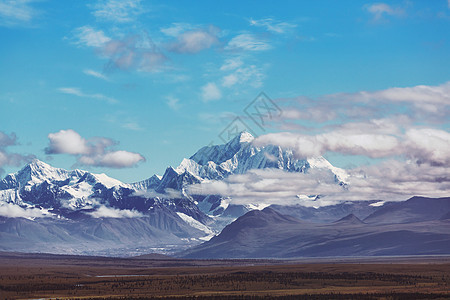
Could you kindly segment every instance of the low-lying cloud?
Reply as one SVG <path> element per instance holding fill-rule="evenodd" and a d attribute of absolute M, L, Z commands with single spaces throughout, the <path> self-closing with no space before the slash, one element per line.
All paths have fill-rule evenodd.
<path fill-rule="evenodd" d="M 336 182 L 334 175 L 329 169 L 310 169 L 305 173 L 296 173 L 275 169 L 252 170 L 244 174 L 232 175 L 221 181 L 211 181 L 189 186 L 189 192 L 193 194 L 207 195 L 212 194 L 220 195 L 224 197 L 231 197 L 230 204 L 266 204 L 320 206 L 333 204 L 344 201 L 375 200 L 383 200 L 394 201 L 405 200 L 412 196 L 446 197 L 450 188 L 450 179 L 447 168 L 409 162 L 401 162 L 394 159 L 380 164 L 347 170 L 348 176 L 346 180 L 347 184 L 344 188 Z M 319 198 L 315 198 L 318 194 Z"/>
<path fill-rule="evenodd" d="M 85 139 L 78 133 L 71 129 L 66 130 L 61 130 L 55 133 L 48 134 L 49 144 L 45 150 L 46 154 L 68 154 L 77 157 L 77 161 L 82 165 L 90 166 L 116 168 L 123 168 L 132 167 L 145 160 L 143 156 L 137 153 L 121 150 L 112 150 L 111 147 L 115 146 L 119 143 L 109 138 L 101 137 L 96 137 L 89 139 Z"/>
<path fill-rule="evenodd" d="M 37 208 L 23 208 L 15 204 L 11 203 L 3 203 L 0 207 L 0 216 L 10 218 L 40 218 L 49 217 L 53 216 L 53 215 L 47 212 Z"/>
<path fill-rule="evenodd" d="M 94 218 L 134 218 L 143 217 L 143 214 L 135 210 L 122 209 L 118 209 L 102 205 L 102 206 L 98 207 L 95 211 L 86 213 L 87 214 Z"/>

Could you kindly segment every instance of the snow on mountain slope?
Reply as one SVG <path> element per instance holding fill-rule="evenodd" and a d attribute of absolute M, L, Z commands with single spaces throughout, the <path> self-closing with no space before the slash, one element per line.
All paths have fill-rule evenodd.
<path fill-rule="evenodd" d="M 215 234 L 215 232 L 211 230 L 211 229 L 200 222 L 193 218 L 192 217 L 180 212 L 177 212 L 177 215 L 190 226 L 204 232 L 206 234 L 204 237 L 200 237 L 199 239 L 205 241 L 211 239 Z"/>
<path fill-rule="evenodd" d="M 146 190 L 153 189 L 157 188 L 161 181 L 162 177 L 163 176 L 157 175 L 153 175 L 153 176 L 145 180 L 136 182 L 135 183 L 131 183 L 130 186 L 138 190 Z"/>
<path fill-rule="evenodd" d="M 0 202 L 23 204 L 25 203 L 39 205 L 48 208 L 52 208 L 63 207 L 71 209 L 79 209 L 84 207 L 91 208 L 95 203 L 91 200 L 87 199 L 94 195 L 98 196 L 98 194 L 114 187 L 131 188 L 128 184 L 125 184 L 104 174 L 95 174 L 80 170 L 68 171 L 60 168 L 56 168 L 36 159 L 16 173 L 7 175 L 0 183 Z"/>
<path fill-rule="evenodd" d="M 55 168 L 39 160 L 36 159 L 16 173 L 7 175 L 0 183 L 0 190 L 19 188 L 29 189 L 31 186 L 43 183 L 44 181 L 51 182 L 61 182 L 65 181 L 69 179 L 69 183 L 75 181 L 85 174 L 85 171 L 78 170 L 70 171 L 58 168 Z"/>
<path fill-rule="evenodd" d="M 221 180 L 233 174 L 243 174 L 250 170 L 255 169 L 275 168 L 291 172 L 306 172 L 310 169 L 326 169 L 331 171 L 335 175 L 337 183 L 345 184 L 348 176 L 345 170 L 332 166 L 326 159 L 322 157 L 303 159 L 296 159 L 292 150 L 273 145 L 262 147 L 256 147 L 251 144 L 254 138 L 249 132 L 242 132 L 227 143 L 222 145 L 216 145 L 203 147 L 188 159 L 184 158 L 177 168 L 169 167 L 158 182 L 152 177 L 146 180 L 133 184 L 134 187 L 144 189 L 150 186 L 147 182 L 152 182 L 153 189 L 162 192 L 167 188 L 173 188 L 182 189 L 183 185 L 210 180 Z M 181 178 L 187 176 L 192 179 L 183 181 Z"/>
<path fill-rule="evenodd" d="M 221 225 L 215 229 L 220 229 L 225 224 L 251 210 L 263 208 L 270 204 L 261 205 L 256 201 L 252 201 L 246 204 L 234 205 L 229 205 L 233 201 L 226 195 L 192 195 L 187 187 L 194 184 L 205 183 L 211 181 L 220 181 L 234 174 L 244 174 L 251 170 L 260 169 L 275 169 L 297 173 L 307 173 L 311 170 L 325 170 L 333 177 L 335 182 L 346 189 L 348 176 L 345 170 L 333 166 L 324 157 L 297 159 L 292 150 L 273 145 L 257 147 L 252 144 L 254 138 L 249 132 L 242 132 L 227 143 L 220 145 L 207 146 L 202 148 L 189 158 L 184 158 L 177 168 L 168 167 L 161 178 L 154 176 L 143 181 L 132 184 L 133 188 L 144 191 L 154 191 L 163 195 L 168 191 L 176 190 L 180 192 L 182 197 L 195 203 L 202 212 L 210 217 L 215 216 L 215 222 Z M 315 198 L 318 195 L 306 195 Z M 223 215 L 224 221 L 218 218 Z"/>

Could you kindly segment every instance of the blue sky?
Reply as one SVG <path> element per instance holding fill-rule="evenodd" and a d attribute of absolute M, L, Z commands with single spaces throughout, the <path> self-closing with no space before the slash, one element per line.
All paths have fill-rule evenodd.
<path fill-rule="evenodd" d="M 3 174 L 15 171 L 30 159 L 36 157 L 57 167 L 86 169 L 99 173 L 103 172 L 126 182 L 141 180 L 155 173 L 162 174 L 168 165 L 176 166 L 204 145 L 222 143 L 219 134 L 238 116 L 260 139 L 260 143 L 275 142 L 292 147 L 291 141 L 313 137 L 321 146 L 313 151 L 304 151 L 304 155 L 325 155 L 336 166 L 349 167 L 394 158 L 446 164 L 450 161 L 448 153 L 448 113 L 450 98 L 450 3 L 446 1 L 279 1 L 196 1 L 192 3 L 185 1 L 61 1 L 1 1 L 0 6 L 0 168 Z M 245 115 L 244 108 L 261 92 L 265 92 L 284 112 L 261 128 Z M 330 144 L 336 136 L 350 136 L 358 130 L 366 127 L 364 138 L 359 132 L 355 139 L 362 138 L 377 144 L 397 140 L 396 149 L 381 149 L 350 139 L 348 148 Z M 424 140 L 421 133 L 432 140 L 439 153 L 432 153 L 416 140 Z"/>

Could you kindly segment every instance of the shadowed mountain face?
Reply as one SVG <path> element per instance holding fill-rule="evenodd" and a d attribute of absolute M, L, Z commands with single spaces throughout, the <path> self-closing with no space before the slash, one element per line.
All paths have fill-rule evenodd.
<path fill-rule="evenodd" d="M 416 215 L 418 222 L 414 222 L 390 224 L 367 224 L 351 214 L 335 222 L 328 224 L 322 224 L 305 222 L 295 218 L 281 214 L 270 208 L 266 208 L 261 211 L 252 211 L 239 218 L 224 229 L 221 234 L 202 244 L 179 254 L 180 257 L 195 258 L 282 258 L 334 256 L 407 255 L 444 254 L 450 254 L 450 223 L 447 219 L 440 220 L 441 216 L 431 220 L 427 210 L 423 216 Z M 428 201 L 429 206 L 435 205 L 439 206 L 443 203 L 434 199 L 421 198 L 420 201 Z M 417 199 L 408 200 L 416 204 Z"/>
<path fill-rule="evenodd" d="M 450 197 L 433 199 L 422 197 L 414 197 L 406 201 L 387 203 L 365 219 L 364 222 L 369 223 L 385 224 L 396 223 L 409 223 L 436 220 L 443 216 L 446 212 L 450 212 Z"/>

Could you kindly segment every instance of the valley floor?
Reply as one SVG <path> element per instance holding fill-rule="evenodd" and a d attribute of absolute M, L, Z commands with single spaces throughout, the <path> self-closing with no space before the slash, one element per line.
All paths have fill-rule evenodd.
<path fill-rule="evenodd" d="M 192 298 L 199 299 L 388 299 L 450 299 L 450 256 L 430 257 L 322 258 L 290 260 L 191 260 L 160 257 L 121 258 L 7 253 L 0 253 L 0 299 L 33 299 L 37 298 L 90 299 L 118 298 L 127 299 L 159 298 L 168 299 Z"/>

